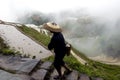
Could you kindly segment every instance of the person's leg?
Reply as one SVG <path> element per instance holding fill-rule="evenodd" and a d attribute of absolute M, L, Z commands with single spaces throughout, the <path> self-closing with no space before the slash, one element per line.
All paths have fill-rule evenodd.
<path fill-rule="evenodd" d="M 65 74 L 68 74 L 72 72 L 72 70 L 65 64 L 62 66 L 66 69 Z"/>
<path fill-rule="evenodd" d="M 64 64 L 63 66 L 67 71 L 71 71 L 70 70 L 66 64 Z"/>
<path fill-rule="evenodd" d="M 57 71 L 59 75 L 59 77 L 62 77 L 61 66 L 60 61 L 59 63 L 59 59 L 55 58 L 54 62 L 54 66 Z"/>
<path fill-rule="evenodd" d="M 72 70 L 65 64 L 64 60 L 63 60 L 65 55 L 63 55 L 61 59 L 61 66 L 63 66 L 67 71 L 68 72 L 72 72 Z"/>
<path fill-rule="evenodd" d="M 61 62 L 63 62 L 62 67 L 64 67 L 66 71 L 67 75 L 68 74 L 73 71 L 66 65 L 64 61 Z"/>
<path fill-rule="evenodd" d="M 63 55 L 61 62 L 61 66 L 65 68 L 66 70 L 66 72 L 64 73 L 68 74 L 72 72 L 72 71 L 65 63 L 63 59 L 64 59 L 64 57 Z"/>
<path fill-rule="evenodd" d="M 61 70 L 61 65 L 58 65 L 59 63 L 56 65 L 55 63 L 54 66 L 57 71 L 59 75 L 54 77 L 54 79 L 58 79 L 62 80 L 63 78 L 63 76 Z"/>
<path fill-rule="evenodd" d="M 57 71 L 60 77 L 62 77 L 61 68 L 61 66 L 55 66 L 55 68 Z"/>

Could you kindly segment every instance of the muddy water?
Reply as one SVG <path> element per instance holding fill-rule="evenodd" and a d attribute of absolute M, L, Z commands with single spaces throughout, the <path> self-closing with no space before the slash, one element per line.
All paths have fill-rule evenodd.
<path fill-rule="evenodd" d="M 47 50 L 43 47 L 32 40 L 31 39 L 20 32 L 13 26 L 8 25 L 4 25 L 0 24 L 0 35 L 11 48 L 17 50 L 15 51 L 19 51 L 24 54 L 30 54 L 32 56 L 37 56 L 35 57 L 39 59 L 47 57 L 53 54 L 48 50 Z"/>

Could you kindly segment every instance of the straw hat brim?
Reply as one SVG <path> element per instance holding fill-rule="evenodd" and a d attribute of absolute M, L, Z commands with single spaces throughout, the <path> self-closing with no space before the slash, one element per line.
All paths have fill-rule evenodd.
<path fill-rule="evenodd" d="M 46 23 L 43 25 L 43 28 L 53 32 L 62 32 L 62 30 L 59 25 L 55 24 L 57 25 L 54 25 L 50 22 Z"/>

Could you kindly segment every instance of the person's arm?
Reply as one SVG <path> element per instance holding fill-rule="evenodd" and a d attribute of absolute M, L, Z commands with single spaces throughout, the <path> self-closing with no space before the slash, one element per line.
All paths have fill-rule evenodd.
<path fill-rule="evenodd" d="M 54 48 L 54 42 L 53 37 L 48 45 L 48 49 L 51 50 Z"/>

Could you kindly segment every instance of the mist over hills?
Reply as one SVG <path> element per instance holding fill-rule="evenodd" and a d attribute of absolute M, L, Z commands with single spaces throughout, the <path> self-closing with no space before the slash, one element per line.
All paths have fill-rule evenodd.
<path fill-rule="evenodd" d="M 46 22 L 52 21 L 57 23 L 63 28 L 63 32 L 67 41 L 69 42 L 76 48 L 80 51 L 84 53 L 89 57 L 94 57 L 103 55 L 108 57 L 112 57 L 113 59 L 117 58 L 120 62 L 120 48 L 119 50 L 120 44 L 120 32 L 119 34 L 120 28 L 120 19 L 119 15 L 118 17 L 111 20 L 107 19 L 106 19 L 103 17 L 101 17 L 94 15 L 89 14 L 87 11 L 80 9 L 82 10 L 68 11 L 64 11 L 60 13 L 56 13 L 46 14 L 38 12 L 27 13 L 24 15 L 22 15 L 16 19 L 21 23 L 40 25 Z"/>

